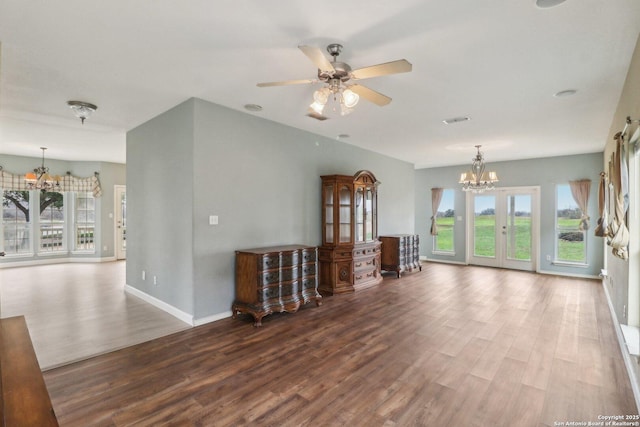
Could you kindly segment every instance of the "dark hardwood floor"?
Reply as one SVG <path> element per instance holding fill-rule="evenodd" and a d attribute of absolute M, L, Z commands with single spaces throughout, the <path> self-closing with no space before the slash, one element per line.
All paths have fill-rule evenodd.
<path fill-rule="evenodd" d="M 162 425 L 227 426 L 243 425 L 266 426 L 553 426 L 570 421 L 596 422 L 599 416 L 638 414 L 600 281 L 558 277 L 496 269 L 426 263 L 422 272 L 407 273 L 397 280 L 395 273 L 388 274 L 381 285 L 357 293 L 324 298 L 323 306 L 307 305 L 297 313 L 265 316 L 262 328 L 254 328 L 252 318 L 226 319 L 43 373 L 61 426 L 158 426 Z"/>

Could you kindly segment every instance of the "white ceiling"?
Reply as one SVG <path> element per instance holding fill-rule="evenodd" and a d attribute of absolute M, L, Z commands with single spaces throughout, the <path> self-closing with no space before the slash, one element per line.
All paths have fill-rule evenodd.
<path fill-rule="evenodd" d="M 50 1 L 0 0 L 0 153 L 38 157 L 41 145 L 48 147 L 47 158 L 125 162 L 125 132 L 193 96 L 242 111 L 246 103 L 260 104 L 264 111 L 251 114 L 331 138 L 348 133 L 346 142 L 416 164 L 416 168 L 469 163 L 475 152 L 474 145 L 481 144 L 487 162 L 603 151 L 640 29 L 640 0 L 568 0 L 555 8 L 539 9 L 533 0 L 465 0 L 325 1 L 313 4 L 291 0 L 177 1 L 166 0 Z M 394 99 L 383 108 L 361 100 L 351 115 L 321 122 L 305 116 L 315 86 L 256 87 L 257 82 L 315 78 L 316 68 L 296 46 L 304 44 L 324 48 L 333 41 L 345 45 L 340 59 L 357 68 L 404 58 L 413 64 L 413 72 L 358 81 Z M 98 111 L 82 126 L 65 104 L 69 99 L 96 103 Z M 472 120 L 454 125 L 443 124 L 442 119 L 469 115 Z M 565 89 L 577 89 L 575 96 L 559 98 L 552 94 Z"/>

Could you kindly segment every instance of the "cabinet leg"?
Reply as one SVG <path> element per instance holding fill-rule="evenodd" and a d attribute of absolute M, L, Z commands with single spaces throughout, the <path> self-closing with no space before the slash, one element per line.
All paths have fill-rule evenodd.
<path fill-rule="evenodd" d="M 254 327 L 261 327 L 262 325 L 262 321 L 261 323 L 262 316 L 260 317 L 254 317 L 255 321 L 254 323 Z"/>
<path fill-rule="evenodd" d="M 399 270 L 397 270 L 397 278 L 399 279 L 401 276 L 401 271 Z"/>

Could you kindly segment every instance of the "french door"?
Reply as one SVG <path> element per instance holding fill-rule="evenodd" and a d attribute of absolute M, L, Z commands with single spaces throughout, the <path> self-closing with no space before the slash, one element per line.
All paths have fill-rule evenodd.
<path fill-rule="evenodd" d="M 539 187 L 518 187 L 516 188 L 502 188 L 482 193 L 467 193 L 467 263 L 471 264 L 531 271 L 536 271 L 537 267 L 539 240 Z"/>

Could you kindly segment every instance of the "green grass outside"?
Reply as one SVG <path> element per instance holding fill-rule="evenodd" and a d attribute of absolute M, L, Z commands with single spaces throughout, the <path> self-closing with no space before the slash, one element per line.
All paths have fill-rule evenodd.
<path fill-rule="evenodd" d="M 436 244 L 435 251 L 447 251 L 451 252 L 454 250 L 453 237 L 454 217 L 437 217 L 436 222 L 438 233 L 436 240 Z"/>
<path fill-rule="evenodd" d="M 495 250 L 495 217 L 491 215 L 483 215 L 475 217 L 475 235 L 474 250 L 476 256 L 494 256 Z M 531 244 L 531 217 L 515 217 L 516 234 L 515 249 L 508 248 L 509 258 L 520 260 L 529 260 L 531 256 L 530 252 Z M 436 223 L 438 227 L 438 233 L 435 250 L 440 251 L 453 251 L 453 237 L 454 217 L 438 217 Z M 573 262 L 584 262 L 584 242 L 573 242 L 558 240 L 558 260 Z M 577 230 L 580 219 L 559 218 L 558 223 L 559 227 L 571 230 Z"/>

